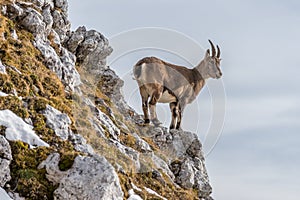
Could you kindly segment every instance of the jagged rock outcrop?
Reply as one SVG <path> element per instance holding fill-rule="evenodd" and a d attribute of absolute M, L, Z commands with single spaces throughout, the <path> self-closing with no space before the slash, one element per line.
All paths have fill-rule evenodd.
<path fill-rule="evenodd" d="M 75 56 L 69 51 L 61 45 L 66 38 L 66 34 L 70 29 L 70 23 L 67 18 L 67 1 L 58 0 L 56 1 L 42 1 L 22 2 L 20 1 L 4 6 L 4 14 L 13 19 L 21 26 L 23 27 L 34 35 L 34 44 L 40 51 L 44 57 L 45 61 L 44 61 L 48 68 L 55 72 L 65 85 L 67 90 L 74 91 L 81 83 L 79 75 L 75 67 Z M 33 8 L 37 6 L 37 10 Z M 41 9 L 41 13 L 37 11 Z"/>
<path fill-rule="evenodd" d="M 39 53 L 32 53 L 33 64 L 26 61 L 13 65 L 7 51 L 0 49 L 0 103 L 1 113 L 12 113 L 14 120 L 8 121 L 6 115 L 0 115 L 0 184 L 12 198 L 19 198 L 18 195 L 31 199 L 131 199 L 190 199 L 211 200 L 212 189 L 209 183 L 201 144 L 196 134 L 184 131 L 169 131 L 166 127 L 140 126 L 143 117 L 127 105 L 122 93 L 123 82 L 110 67 L 106 65 L 106 58 L 112 51 L 108 40 L 100 33 L 94 30 L 88 30 L 83 26 L 71 31 L 67 13 L 68 9 L 67 0 L 37 0 L 25 1 L 11 0 L 1 4 L 1 12 L 5 17 L 0 22 L 8 21 L 3 27 L 10 26 L 0 39 L 0 48 L 11 47 L 10 52 L 16 51 L 15 56 L 20 56 L 23 41 L 30 43 Z M 7 136 L 5 129 L 12 130 L 18 134 L 16 141 Z M 41 78 L 28 69 L 31 67 L 42 68 Z M 51 71 L 56 74 L 55 78 L 46 75 Z M 31 34 L 23 38 L 24 30 Z M 24 87 L 24 91 L 17 91 L 18 87 Z M 45 145 L 38 145 L 43 140 Z M 50 82 L 57 79 L 59 83 Z"/>

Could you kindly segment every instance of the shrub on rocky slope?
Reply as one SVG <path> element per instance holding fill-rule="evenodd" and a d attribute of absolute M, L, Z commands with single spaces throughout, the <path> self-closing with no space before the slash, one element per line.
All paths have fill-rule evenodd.
<path fill-rule="evenodd" d="M 0 18 L 0 185 L 12 199 L 168 199 L 210 199 L 211 189 L 206 171 L 200 142 L 195 134 L 182 131 L 169 131 L 163 127 L 142 127 L 137 124 L 141 118 L 134 110 L 127 105 L 121 93 L 123 82 L 106 64 L 106 58 L 112 51 L 107 39 L 99 32 L 81 27 L 71 32 L 67 12 L 68 5 L 66 0 L 0 0 L 1 13 Z M 29 127 L 24 132 L 22 123 Z M 37 139 L 43 143 L 36 143 Z M 4 192 L 1 188 L 0 195 Z"/>

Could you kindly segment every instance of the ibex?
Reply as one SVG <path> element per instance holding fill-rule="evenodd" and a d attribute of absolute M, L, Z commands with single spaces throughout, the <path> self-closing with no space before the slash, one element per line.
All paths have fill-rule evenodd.
<path fill-rule="evenodd" d="M 221 77 L 222 73 L 220 69 L 220 50 L 217 44 L 217 53 L 212 42 L 209 40 L 211 46 L 212 54 L 211 56 L 208 48 L 203 59 L 195 68 L 189 69 L 183 66 L 174 65 L 155 57 L 146 57 L 138 61 L 133 68 L 134 77 L 138 84 L 140 93 L 142 100 L 142 107 L 144 115 L 144 123 L 149 124 L 151 120 L 154 125 L 159 125 L 160 123 L 157 118 L 156 109 L 156 105 L 158 102 L 163 103 L 169 103 L 172 116 L 170 127 L 170 129 L 180 129 L 183 113 L 185 106 L 193 101 L 197 96 L 205 84 L 205 80 L 209 78 L 213 78 L 217 79 Z M 150 119 L 149 116 L 148 110 L 150 110 Z"/>

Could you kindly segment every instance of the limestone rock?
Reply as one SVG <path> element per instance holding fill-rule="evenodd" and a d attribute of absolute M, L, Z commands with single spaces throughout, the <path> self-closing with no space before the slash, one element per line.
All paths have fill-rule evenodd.
<path fill-rule="evenodd" d="M 71 52 L 75 54 L 79 63 L 82 63 L 87 70 L 96 72 L 102 68 L 105 68 L 106 62 L 106 57 L 112 52 L 112 48 L 110 47 L 107 39 L 100 33 L 94 30 L 87 31 L 85 27 L 79 27 L 75 32 L 71 32 L 66 40 L 65 45 Z"/>
<path fill-rule="evenodd" d="M 46 29 L 46 25 L 44 21 L 43 23 L 43 17 L 40 13 L 33 9 L 29 8 L 28 9 L 24 15 L 25 16 L 20 22 L 20 24 L 34 35 L 34 36 L 43 37 L 44 34 Z"/>
<path fill-rule="evenodd" d="M 112 166 L 104 157 L 98 156 L 88 157 L 82 156 L 78 156 L 75 158 L 73 166 L 68 170 L 62 173 L 58 168 L 59 154 L 52 154 L 38 167 L 42 168 L 45 167 L 47 172 L 47 177 L 52 181 L 59 184 L 59 186 L 54 192 L 54 199 L 80 199 L 101 200 L 105 200 L 109 199 L 116 200 L 123 200 L 123 195 L 117 174 Z M 58 177 L 54 176 L 58 175 Z"/>
<path fill-rule="evenodd" d="M 54 0 L 55 6 L 59 8 L 65 12 L 66 14 L 68 10 L 68 5 L 67 0 Z"/>
<path fill-rule="evenodd" d="M 126 146 L 122 144 L 118 141 L 114 140 L 109 140 L 109 142 L 113 145 L 122 153 L 132 160 L 135 164 L 135 170 L 138 171 L 139 171 L 141 167 L 140 160 L 140 154 L 139 152 L 135 150 L 130 147 Z"/>
<path fill-rule="evenodd" d="M 61 41 L 64 41 L 66 38 L 66 34 L 70 29 L 71 24 L 67 18 L 67 14 L 58 10 L 54 10 L 52 13 L 53 21 L 53 28 L 59 35 L 61 39 Z"/>
<path fill-rule="evenodd" d="M 54 153 L 50 155 L 49 155 L 46 160 L 41 163 L 38 167 L 40 169 L 45 168 L 47 172 L 46 176 L 48 180 L 54 183 L 59 183 L 68 173 L 65 171 L 60 171 L 58 165 L 60 160 L 60 156 L 58 153 Z"/>
<path fill-rule="evenodd" d="M 53 0 L 35 0 L 31 2 L 25 2 L 8 4 L 5 12 L 7 16 L 15 21 L 24 28 L 33 34 L 35 38 L 33 43 L 40 51 L 44 58 L 47 67 L 57 74 L 67 88 L 65 90 L 75 91 L 76 88 L 79 93 L 78 86 L 81 84 L 80 77 L 75 67 L 75 56 L 62 46 L 61 44 L 66 38 L 67 32 L 70 32 L 70 23 L 67 18 L 67 0 L 56 0 L 54 3 Z M 54 42 L 58 49 L 56 49 L 52 46 Z M 51 38 L 52 42 L 48 40 Z M 41 10 L 36 10 L 38 8 Z"/>
<path fill-rule="evenodd" d="M 202 150 L 202 146 L 196 134 L 184 131 L 178 130 L 171 130 L 169 133 L 166 128 L 160 127 L 151 127 L 146 133 L 153 138 L 155 142 L 160 148 L 163 152 L 169 152 L 168 156 L 169 162 L 169 168 L 173 173 L 175 178 L 175 182 L 182 187 L 187 189 L 194 188 L 198 190 L 199 198 L 208 198 L 212 191 L 204 162 L 204 158 Z M 156 164 L 160 164 L 155 158 Z"/>
<path fill-rule="evenodd" d="M 45 22 L 46 28 L 45 26 L 46 30 L 46 35 L 50 35 L 49 34 L 52 29 L 53 23 L 53 18 L 51 12 L 51 7 L 49 4 L 45 6 L 42 11 L 43 21 Z"/>
<path fill-rule="evenodd" d="M 94 103 L 89 99 L 88 98 L 84 98 L 84 102 L 90 107 L 91 111 L 93 111 L 97 121 L 99 122 L 94 122 L 92 126 L 97 127 L 97 123 L 99 125 L 99 123 L 107 130 L 103 130 L 103 128 L 101 128 L 101 126 L 98 126 L 98 130 L 103 133 L 106 131 L 113 139 L 118 141 L 119 140 L 118 138 L 120 134 L 120 130 L 110 118 L 110 117 L 106 115 L 106 114 L 96 107 Z"/>
<path fill-rule="evenodd" d="M 10 19 L 14 19 L 18 17 L 23 15 L 24 10 L 18 5 L 13 3 L 14 4 L 8 4 L 6 7 L 6 12 L 3 14 L 6 14 Z"/>
<path fill-rule="evenodd" d="M 82 27 L 78 27 L 76 31 L 71 33 L 71 35 L 70 35 L 68 40 L 67 40 L 65 45 L 67 49 L 73 53 L 77 55 L 76 53 L 77 51 L 77 49 L 80 43 L 84 40 L 85 36 L 86 29 L 83 25 Z"/>
<path fill-rule="evenodd" d="M 0 136 L 0 187 L 3 187 L 7 181 L 9 181 L 11 178 L 10 174 L 10 170 L 9 166 L 12 159 L 11 150 L 10 146 L 7 140 L 1 134 Z"/>
<path fill-rule="evenodd" d="M 70 130 L 69 126 L 71 125 L 71 121 L 67 114 L 62 113 L 56 109 L 51 106 L 47 105 L 45 110 L 43 111 L 43 115 L 47 118 L 46 122 L 47 126 L 54 130 L 55 134 L 61 138 L 61 139 L 65 140 L 69 139 L 73 144 L 76 150 L 81 152 L 90 154 L 94 154 L 94 152 L 92 148 L 89 144 L 87 144 L 85 139 L 80 135 L 79 134 L 75 134 Z"/>
<path fill-rule="evenodd" d="M 139 151 L 143 153 L 152 152 L 152 150 L 149 144 L 141 138 L 135 133 L 133 133 L 133 135 L 136 141 L 136 145 L 137 145 Z"/>
<path fill-rule="evenodd" d="M 67 51 L 66 49 L 62 48 L 61 51 L 62 56 L 60 57 L 59 57 L 54 49 L 50 44 L 49 41 L 38 38 L 37 38 L 34 43 L 34 44 L 40 51 L 44 57 L 45 61 L 45 63 L 49 69 L 56 73 L 56 74 L 69 89 L 73 91 L 81 84 L 80 77 L 80 76 L 75 67 L 75 59 L 74 55 Z"/>
<path fill-rule="evenodd" d="M 47 105 L 45 111 L 44 109 L 43 113 L 47 120 L 46 121 L 47 125 L 52 129 L 53 129 L 57 136 L 59 136 L 61 139 L 66 140 L 68 139 L 71 133 L 71 129 L 70 131 L 69 126 L 71 123 L 71 121 L 67 114 L 62 113 L 56 109 L 51 106 Z"/>
<path fill-rule="evenodd" d="M 130 107 L 128 105 L 124 99 L 122 88 L 124 84 L 124 81 L 120 79 L 115 72 L 108 67 L 104 69 L 103 68 L 101 72 L 102 73 L 97 76 L 97 80 L 99 81 L 102 91 L 109 97 L 110 97 L 112 101 L 116 106 L 118 108 L 119 112 L 123 114 L 126 119 L 130 119 L 132 115 L 136 115 L 136 112 Z"/>

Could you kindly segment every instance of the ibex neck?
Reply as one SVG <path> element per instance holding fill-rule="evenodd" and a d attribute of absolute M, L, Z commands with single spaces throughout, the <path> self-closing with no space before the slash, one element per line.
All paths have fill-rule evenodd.
<path fill-rule="evenodd" d="M 205 64 L 203 60 L 198 64 L 198 65 L 193 68 L 196 69 L 200 74 L 204 80 L 208 79 L 209 77 L 208 72 L 207 74 L 207 69 L 205 68 Z"/>

